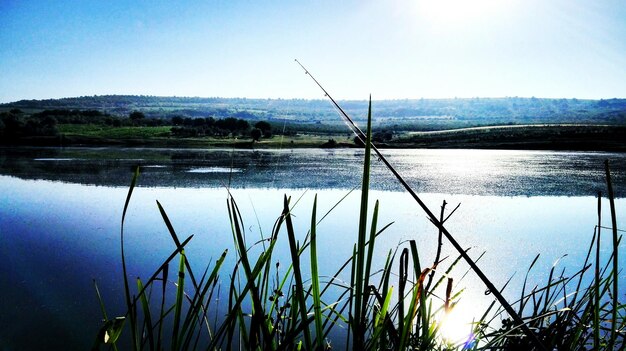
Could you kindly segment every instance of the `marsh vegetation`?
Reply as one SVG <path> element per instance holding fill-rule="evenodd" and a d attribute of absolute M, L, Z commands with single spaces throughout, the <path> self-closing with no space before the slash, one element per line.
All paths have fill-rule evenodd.
<path fill-rule="evenodd" d="M 244 221 L 235 199 L 229 195 L 227 203 L 235 260 L 233 268 L 222 266 L 229 252 L 228 248 L 200 274 L 194 272 L 184 248 L 193 238 L 180 238 L 162 205 L 157 200 L 157 206 L 174 244 L 172 251 L 149 278 L 137 278 L 135 287 L 127 272 L 124 250 L 124 220 L 139 174 L 137 169 L 127 195 L 121 222 L 122 265 L 127 312 L 123 316 L 109 318 L 101 298 L 104 323 L 94 345 L 111 344 L 114 348 L 126 324 L 132 349 L 161 349 L 165 344 L 174 349 L 307 349 L 330 349 L 334 343 L 354 350 L 405 349 L 436 350 L 541 350 L 564 349 L 571 350 L 624 348 L 624 307 L 619 288 L 619 250 L 621 238 L 617 226 L 614 196 L 608 160 L 605 164 L 605 171 L 611 226 L 602 226 L 602 195 L 598 194 L 598 220 L 587 248 L 587 253 L 579 269 L 568 274 L 553 267 L 546 274 L 545 284 L 532 287 L 527 286 L 528 272 L 516 301 L 507 301 L 500 292 L 508 283 L 497 289 L 443 225 L 453 213 L 445 214 L 446 202 L 441 205 L 441 213 L 437 218 L 424 204 L 420 204 L 439 233 L 438 248 L 444 245 L 444 236 L 458 251 L 456 257 L 442 258 L 438 250 L 433 262 L 424 263 L 415 240 L 410 240 L 389 251 L 384 262 L 374 262 L 373 253 L 377 240 L 390 225 L 378 225 L 379 202 L 369 211 L 370 147 L 382 158 L 371 142 L 371 133 L 367 133 L 361 191 L 358 231 L 351 254 L 334 274 L 323 275 L 318 269 L 317 227 L 327 214 L 317 214 L 317 196 L 313 203 L 310 224 L 306 233 L 297 235 L 293 225 L 292 210 L 299 200 L 284 196 L 282 211 L 271 230 L 259 240 L 247 237 Z M 454 290 L 454 268 L 463 260 L 470 265 L 469 274 L 477 274 L 496 299 L 466 327 L 455 325 L 454 309 L 463 297 L 462 290 Z M 603 260 L 600 251 L 603 228 L 608 231 L 612 249 L 608 259 Z M 286 240 L 289 254 L 287 264 L 274 260 L 276 246 Z M 451 337 L 445 330 L 451 326 L 467 329 L 460 338 Z M 177 267 L 169 280 L 170 265 Z M 538 255 L 530 264 L 529 273 L 537 261 Z M 349 280 L 340 279 L 345 269 Z M 417 194 L 413 194 L 416 201 L 421 202 Z"/>

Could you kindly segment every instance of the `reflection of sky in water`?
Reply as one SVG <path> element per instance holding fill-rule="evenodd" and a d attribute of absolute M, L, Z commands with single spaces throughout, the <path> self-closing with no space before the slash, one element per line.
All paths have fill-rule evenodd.
<path fill-rule="evenodd" d="M 139 164 L 143 169 L 143 186 L 186 187 L 221 187 L 226 173 L 230 174 L 230 185 L 236 188 L 274 188 L 349 189 L 359 185 L 362 172 L 362 150 L 354 149 L 323 150 L 319 149 L 265 150 L 97 149 L 30 149 L 26 151 L 0 149 L 0 173 L 26 179 L 46 179 L 97 185 L 127 186 L 133 168 Z M 556 195 L 561 196 L 592 196 L 605 189 L 603 160 L 610 158 L 616 196 L 623 197 L 626 190 L 626 154 L 610 153 L 489 150 L 382 150 L 389 160 L 417 192 L 477 195 L 522 196 Z M 373 157 L 371 188 L 379 190 L 402 190 L 389 171 Z M 34 161 L 46 157 L 46 162 Z"/>
<path fill-rule="evenodd" d="M 35 158 L 34 161 L 75 161 L 79 159 L 69 158 Z"/>
<path fill-rule="evenodd" d="M 243 171 L 239 169 L 220 167 L 212 167 L 210 168 L 194 168 L 187 171 L 189 173 L 238 173 Z"/>
<path fill-rule="evenodd" d="M 49 177 L 54 181 L 32 181 L 20 168 L 9 170 L 5 159 L 2 171 L 13 176 L 0 176 L 0 253 L 5 261 L 0 271 L 1 302 L 0 338 L 14 338 L 28 346 L 32 341 L 25 330 L 41 330 L 40 340 L 52 349 L 62 340 L 66 348 L 84 349 L 90 346 L 100 321 L 100 313 L 90 279 L 97 278 L 111 314 L 121 314 L 122 293 L 119 253 L 119 223 L 132 168 L 124 162 L 84 175 L 67 168 L 68 177 Z M 470 255 L 475 258 L 486 251 L 478 266 L 500 287 L 512 274 L 517 273 L 505 295 L 516 299 L 526 269 L 538 252 L 542 254 L 529 279 L 538 285 L 545 281 L 549 268 L 563 254 L 569 255 L 558 264 L 569 272 L 576 270 L 585 254 L 596 222 L 596 199 L 591 196 L 526 196 L 529 186 L 515 181 L 544 181 L 540 189 L 563 188 L 558 179 L 583 186 L 598 166 L 590 164 L 603 159 L 605 155 L 528 152 L 418 150 L 388 150 L 389 158 L 419 189 L 458 188 L 469 189 L 456 195 L 443 191 L 433 191 L 420 195 L 436 214 L 444 198 L 450 210 L 460 202 L 461 206 L 447 224 L 450 231 L 464 247 L 471 247 Z M 127 244 L 129 275 L 147 277 L 174 248 L 156 206 L 156 199 L 162 203 L 180 237 L 195 236 L 186 252 L 199 271 L 226 248 L 230 248 L 229 258 L 231 265 L 234 254 L 226 204 L 226 190 L 211 179 L 224 180 L 224 174 L 197 174 L 200 178 L 184 179 L 189 169 L 223 167 L 207 152 L 198 163 L 174 157 L 165 162 L 150 161 L 149 165 L 168 166 L 153 173 L 146 167 L 131 201 L 127 218 Z M 285 151 L 273 153 L 244 152 L 240 159 L 227 161 L 239 164 L 243 172 L 233 175 L 233 183 L 246 187 L 231 189 L 243 214 L 247 236 L 251 242 L 268 235 L 281 210 L 284 193 L 301 200 L 293 212 L 298 238 L 303 241 L 309 224 L 313 197 L 317 193 L 319 218 L 346 194 L 345 184 L 358 185 L 361 170 L 352 164 L 361 152 L 357 150 L 339 150 L 331 152 Z M 381 201 L 379 226 L 394 222 L 377 243 L 374 261 L 381 267 L 389 250 L 408 239 L 416 239 L 423 265 L 431 264 L 436 247 L 436 231 L 410 197 L 402 192 L 375 190 L 369 199 Z M 357 231 L 359 194 L 357 190 L 349 195 L 318 227 L 320 271 L 330 275 L 350 255 Z M 461 263 L 453 272 L 456 292 L 465 287 L 465 299 L 479 306 L 490 302 L 492 297 L 484 295 L 483 285 L 471 273 L 461 280 L 466 267 Z M 335 180 L 341 189 L 275 188 L 290 183 L 285 177 L 298 177 L 292 181 L 310 182 L 321 174 Z M 501 196 L 485 190 L 493 186 L 523 189 L 516 191 L 507 190 L 504 194 L 519 193 L 523 196 Z M 624 228 L 626 200 L 617 199 L 618 227 Z M 279 245 L 275 260 L 288 261 L 287 244 L 285 239 Z M 374 164 L 372 180 L 386 182 L 379 164 Z M 606 240 L 601 248 L 605 259 L 610 252 L 609 233 L 604 231 Z M 574 172 L 558 168 L 565 162 L 577 162 Z M 444 243 L 444 253 L 449 262 L 457 255 Z M 609 225 L 608 201 L 603 202 L 604 225 Z M 85 179 L 94 183 L 100 179 L 104 184 L 89 186 L 78 184 Z M 187 183 L 174 187 L 167 185 L 179 177 Z M 299 160 L 304 164 L 288 167 L 288 162 Z M 327 187 L 333 187 L 330 178 L 321 181 Z M 242 180 L 246 177 L 259 181 L 258 185 Z M 121 187 L 101 186 L 118 181 Z M 160 183 L 155 180 L 159 177 L 171 177 Z M 590 185 L 600 187 L 603 179 Z M 331 163 L 330 171 L 321 166 Z M 341 278 L 349 280 L 347 271 Z M 38 318 L 20 319 L 24 315 Z M 73 177 L 77 183 L 66 183 Z M 621 254 L 622 267 L 626 260 Z"/>
<path fill-rule="evenodd" d="M 591 195 L 603 189 L 603 160 L 610 157 L 613 161 L 614 176 L 622 180 L 624 176 L 625 156 L 620 154 L 580 153 L 529 151 L 473 150 L 384 150 L 391 162 L 415 189 L 430 192 L 485 195 Z"/>
<path fill-rule="evenodd" d="M 2 236 L 0 251 L 5 260 L 0 280 L 4 291 L 19 291 L 19 295 L 8 294 L 0 307 L 9 312 L 0 317 L 3 324 L 18 311 L 35 311 L 58 322 L 52 330 L 84 346 L 91 341 L 100 320 L 98 306 L 92 291 L 91 278 L 97 278 L 112 314 L 120 313 L 122 293 L 119 278 L 119 221 L 127 189 L 89 186 L 46 181 L 27 181 L 1 176 L 0 229 Z M 516 278 L 508 289 L 508 297 L 515 297 L 526 269 L 537 253 L 542 255 L 530 278 L 535 284 L 544 281 L 553 262 L 565 253 L 569 255 L 559 264 L 571 271 L 579 266 L 594 231 L 596 200 L 592 197 L 513 197 L 423 194 L 423 198 L 432 209 L 437 209 L 445 198 L 450 209 L 460 202 L 461 206 L 448 223 L 448 228 L 464 247 L 472 247 L 470 254 L 475 258 L 486 251 L 479 264 L 498 287 L 515 272 Z M 146 277 L 173 249 L 173 245 L 156 207 L 155 199 L 162 203 L 180 237 L 195 235 L 186 253 L 200 270 L 227 247 L 231 249 L 230 264 L 234 258 L 226 206 L 226 189 L 166 188 L 141 188 L 136 189 L 130 204 L 126 226 L 129 275 Z M 346 190 L 232 189 L 242 213 L 248 238 L 252 242 L 269 233 L 281 209 L 284 193 L 300 200 L 293 212 L 298 238 L 303 241 L 309 224 L 313 197 L 317 193 L 319 218 L 346 194 Z M 407 239 L 416 239 L 424 266 L 432 261 L 436 245 L 436 232 L 410 198 L 405 193 L 373 191 L 370 199 L 380 199 L 380 226 L 395 222 L 378 241 L 374 261 L 381 267 L 388 251 Z M 331 274 L 351 253 L 357 230 L 359 191 L 348 196 L 318 227 L 321 272 Z M 467 268 L 461 263 L 452 273 L 456 283 L 454 291 L 467 287 L 464 296 L 478 305 L 489 303 L 491 297 L 483 295 L 484 287 L 471 273 L 458 282 Z M 624 227 L 626 201 L 617 200 L 618 226 Z M 279 245 L 275 260 L 288 262 L 287 244 L 285 239 Z M 31 320 L 20 323 L 19 319 L 13 321 L 15 333 L 39 323 Z M 444 244 L 444 256 L 456 257 L 449 244 Z M 75 336 L 77 325 L 84 325 L 83 338 Z M 602 249 L 605 256 L 611 251 L 608 239 Z M 608 224 L 608 204 L 605 203 L 604 224 Z M 348 281 L 349 271 L 339 277 Z M 48 340 L 44 332 L 40 340 Z"/>

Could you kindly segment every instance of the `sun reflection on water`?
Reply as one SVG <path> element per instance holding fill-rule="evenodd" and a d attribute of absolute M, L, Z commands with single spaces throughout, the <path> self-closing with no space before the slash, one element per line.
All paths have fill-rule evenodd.
<path fill-rule="evenodd" d="M 466 302 L 461 301 L 457 304 L 448 312 L 442 311 L 439 320 L 439 335 L 446 344 L 461 346 L 468 346 L 474 342 L 473 327 L 473 323 L 480 314 L 476 306 L 472 306 Z"/>

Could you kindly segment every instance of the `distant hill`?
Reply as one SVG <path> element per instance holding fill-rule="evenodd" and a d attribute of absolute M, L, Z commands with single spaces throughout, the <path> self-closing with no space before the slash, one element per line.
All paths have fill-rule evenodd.
<path fill-rule="evenodd" d="M 501 98 L 382 100 L 373 102 L 373 114 L 376 125 L 408 130 L 424 130 L 500 124 L 526 124 L 549 123 L 626 125 L 626 99 L 589 100 L 569 99 L 510 98 Z M 0 105 L 0 112 L 16 108 L 27 112 L 55 109 L 96 110 L 113 115 L 126 116 L 133 111 L 141 111 L 148 117 L 206 117 L 211 116 L 216 118 L 233 117 L 251 120 L 285 121 L 292 123 L 321 124 L 340 124 L 340 120 L 330 103 L 326 100 L 221 98 L 133 96 L 123 95 L 103 95 L 41 100 L 22 100 Z M 367 101 L 340 101 L 339 103 L 354 119 L 363 121 L 367 113 Z"/>

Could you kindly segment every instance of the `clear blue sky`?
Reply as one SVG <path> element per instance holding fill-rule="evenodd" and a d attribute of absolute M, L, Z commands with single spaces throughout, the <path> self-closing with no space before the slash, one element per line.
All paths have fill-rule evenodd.
<path fill-rule="evenodd" d="M 374 99 L 406 98 L 531 96 L 562 98 L 626 98 L 626 2 L 619 0 L 450 0 L 273 1 L 269 0 L 245 1 L 54 1 L 0 0 L 0 102 L 88 95 L 125 94 L 267 98 L 324 98 L 293 60 L 297 58 L 306 65 L 337 99 L 366 99 L 371 92 Z"/>

